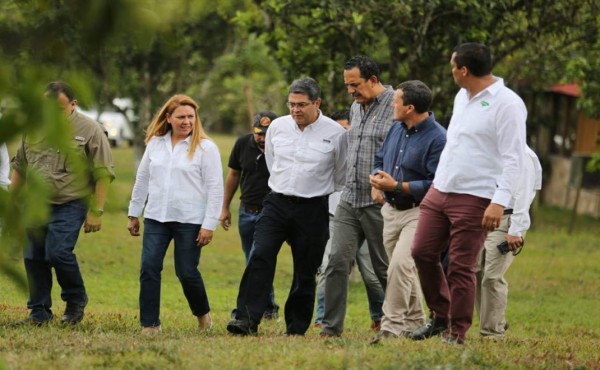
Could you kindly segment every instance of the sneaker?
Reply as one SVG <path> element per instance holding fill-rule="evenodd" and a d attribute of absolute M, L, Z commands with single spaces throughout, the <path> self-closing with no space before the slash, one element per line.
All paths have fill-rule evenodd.
<path fill-rule="evenodd" d="M 232 334 L 246 336 L 246 335 L 257 334 L 257 325 L 252 323 L 249 319 L 233 319 L 228 323 L 227 327 L 227 331 Z"/>
<path fill-rule="evenodd" d="M 87 304 L 87 296 L 85 302 L 82 304 L 67 302 L 64 314 L 61 319 L 61 323 L 66 324 L 70 324 L 74 325 L 82 321 L 84 314 L 84 309 Z"/>
<path fill-rule="evenodd" d="M 210 315 L 210 313 L 205 313 L 207 314 L 201 316 L 197 316 L 198 324 L 198 328 L 201 330 L 207 330 L 212 328 L 213 322 L 212 324 L 212 319 Z"/>
<path fill-rule="evenodd" d="M 429 338 L 440 334 L 444 332 L 447 328 L 447 323 L 436 322 L 434 319 L 430 319 L 426 324 L 418 328 L 409 335 L 409 338 L 415 340 L 421 340 Z"/>

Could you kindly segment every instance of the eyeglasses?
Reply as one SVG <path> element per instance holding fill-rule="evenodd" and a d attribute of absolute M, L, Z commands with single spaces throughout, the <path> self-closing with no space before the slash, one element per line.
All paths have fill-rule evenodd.
<path fill-rule="evenodd" d="M 287 102 L 286 104 L 290 109 L 292 108 L 296 108 L 296 107 L 301 109 L 305 108 L 310 105 L 314 104 L 314 102 L 306 103 L 308 102 L 301 102 L 297 103 L 293 102 Z"/>

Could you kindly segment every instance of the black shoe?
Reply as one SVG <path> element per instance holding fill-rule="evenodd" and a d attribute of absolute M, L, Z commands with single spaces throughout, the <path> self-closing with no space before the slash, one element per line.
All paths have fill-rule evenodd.
<path fill-rule="evenodd" d="M 246 335 L 257 334 L 257 325 L 252 323 L 247 319 L 232 319 L 227 326 L 227 331 L 232 334 L 245 336 Z"/>
<path fill-rule="evenodd" d="M 408 337 L 413 340 L 421 340 L 429 338 L 433 336 L 439 335 L 447 329 L 447 323 L 436 322 L 434 319 L 430 319 L 426 324 L 420 327 L 411 333 Z"/>
<path fill-rule="evenodd" d="M 301 337 L 305 336 L 305 334 L 297 333 L 286 331 L 285 333 L 284 331 L 284 336 L 291 337 Z"/>
<path fill-rule="evenodd" d="M 277 320 L 279 316 L 278 315 L 278 311 L 277 309 L 273 309 L 275 310 L 269 312 L 265 312 L 263 315 L 263 319 L 266 320 Z"/>
<path fill-rule="evenodd" d="M 63 316 L 61 319 L 61 324 L 70 324 L 74 325 L 82 321 L 84 314 L 84 309 L 87 304 L 87 297 L 83 304 L 67 302 L 65 311 Z"/>
<path fill-rule="evenodd" d="M 52 315 L 49 319 L 43 320 L 36 319 L 30 316 L 28 316 L 28 317 L 22 320 L 13 323 L 12 326 L 14 327 L 33 326 L 40 327 L 44 325 L 47 325 L 52 319 Z"/>

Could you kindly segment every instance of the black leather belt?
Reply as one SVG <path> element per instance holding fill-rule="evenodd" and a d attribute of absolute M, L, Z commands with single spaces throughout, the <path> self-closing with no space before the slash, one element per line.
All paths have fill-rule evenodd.
<path fill-rule="evenodd" d="M 503 211 L 503 215 L 512 215 L 513 213 L 513 209 L 506 209 Z"/>
<path fill-rule="evenodd" d="M 274 195 L 289 202 L 299 204 L 315 203 L 320 201 L 327 200 L 327 196 L 324 196 L 308 198 L 301 197 L 289 195 L 273 192 Z"/>
<path fill-rule="evenodd" d="M 418 202 L 404 203 L 398 204 L 390 202 L 388 202 L 388 204 L 397 210 L 408 210 L 419 206 L 420 203 Z"/>
<path fill-rule="evenodd" d="M 242 208 L 247 212 L 252 213 L 260 213 L 262 210 L 262 205 L 261 207 L 249 206 L 242 204 L 241 207 Z"/>

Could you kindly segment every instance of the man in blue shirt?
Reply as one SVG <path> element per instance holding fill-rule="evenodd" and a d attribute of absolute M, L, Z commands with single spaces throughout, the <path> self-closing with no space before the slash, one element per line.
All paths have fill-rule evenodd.
<path fill-rule="evenodd" d="M 428 112 L 432 99 L 432 92 L 423 82 L 416 80 L 404 82 L 397 86 L 393 101 L 394 115 L 394 122 L 381 148 L 375 155 L 374 169 L 370 178 L 373 199 L 378 203 L 383 204 L 381 211 L 384 223 L 383 240 L 390 263 L 387 272 L 387 284 L 383 307 L 384 315 L 379 333 L 371 340 L 371 344 L 377 343 L 383 339 L 404 336 L 423 325 L 425 315 L 421 301 L 421 292 L 416 267 L 411 254 L 411 247 L 418 220 L 419 204 L 432 183 L 441 153 L 446 142 L 446 131 L 435 119 L 433 112 Z"/>

